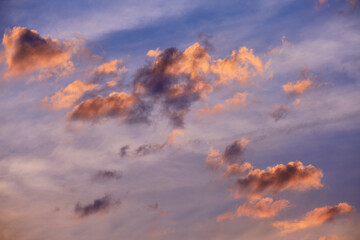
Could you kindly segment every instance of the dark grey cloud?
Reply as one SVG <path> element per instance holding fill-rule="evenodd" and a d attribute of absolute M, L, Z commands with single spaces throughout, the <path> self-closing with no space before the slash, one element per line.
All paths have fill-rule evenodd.
<path fill-rule="evenodd" d="M 270 116 L 273 117 L 275 121 L 278 121 L 286 118 L 287 115 L 289 110 L 287 109 L 289 108 L 283 105 L 279 105 L 277 106 L 276 106 L 274 110 L 270 113 Z"/>
<path fill-rule="evenodd" d="M 244 145 L 239 140 L 235 140 L 233 143 L 227 146 L 226 147 L 224 152 L 223 153 L 224 162 L 233 163 L 240 160 L 241 156 L 243 155 L 244 149 Z"/>
<path fill-rule="evenodd" d="M 120 180 L 122 177 L 122 173 L 114 170 L 100 170 L 93 176 L 93 180 L 96 181 L 102 182 L 110 180 Z"/>
<path fill-rule="evenodd" d="M 157 153 L 163 150 L 163 149 L 167 144 L 167 142 L 160 144 L 145 144 L 141 145 L 132 151 L 130 151 L 130 146 L 128 145 L 126 145 L 120 148 L 120 154 L 119 152 L 120 157 L 142 157 L 151 154 Z"/>
<path fill-rule="evenodd" d="M 107 212 L 113 206 L 119 205 L 120 201 L 119 200 L 115 201 L 112 199 L 110 195 L 107 195 L 103 197 L 95 200 L 93 202 L 86 205 L 82 205 L 79 203 L 76 204 L 74 208 L 74 213 L 78 216 L 82 218 L 91 215 L 103 212 Z"/>

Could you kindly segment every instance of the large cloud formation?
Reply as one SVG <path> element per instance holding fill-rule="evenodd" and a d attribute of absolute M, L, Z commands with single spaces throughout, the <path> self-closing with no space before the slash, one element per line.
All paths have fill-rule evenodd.
<path fill-rule="evenodd" d="M 137 110 L 140 104 L 141 111 L 146 111 L 141 117 L 147 116 L 154 110 L 158 110 L 168 118 L 174 127 L 184 127 L 184 117 L 189 111 L 193 103 L 206 98 L 208 94 L 214 91 L 214 85 L 220 84 L 220 82 L 224 84 L 236 79 L 243 83 L 247 82 L 250 78 L 263 74 L 264 68 L 261 59 L 255 56 L 252 50 L 243 47 L 237 52 L 233 52 L 231 56 L 221 59 L 213 60 L 206 48 L 202 47 L 198 42 L 189 47 L 183 52 L 175 48 L 168 48 L 162 51 L 158 50 L 150 50 L 147 55 L 153 59 L 153 62 L 145 64 L 144 66 L 137 70 L 131 82 L 132 86 L 131 93 L 128 93 L 129 98 L 136 99 L 138 104 L 133 104 Z M 97 120 L 104 117 L 127 117 L 127 114 L 105 114 L 101 111 L 83 118 L 75 117 L 68 118 L 74 120 L 78 119 L 85 120 Z M 91 103 L 95 103 L 99 109 L 106 108 L 100 104 L 107 105 L 110 98 L 115 105 L 114 100 L 122 101 L 122 99 L 108 97 L 97 96 L 94 100 L 88 99 Z M 247 93 L 238 93 L 233 98 L 226 101 L 226 106 L 237 106 L 245 102 Z M 72 114 L 78 111 L 85 102 L 76 106 Z M 110 62 L 106 69 L 112 66 Z M 227 74 L 222 68 L 226 68 Z"/>
<path fill-rule="evenodd" d="M 284 220 L 286 221 L 280 221 L 273 223 L 273 227 L 274 226 L 279 229 L 283 233 L 289 233 L 303 229 L 313 227 L 332 221 L 340 216 L 354 211 L 354 207 L 351 206 L 344 202 L 334 206 L 327 206 L 319 208 L 315 208 L 315 209 L 307 213 L 301 220 L 290 221 Z"/>
<path fill-rule="evenodd" d="M 237 217 L 244 216 L 248 216 L 254 218 L 269 218 L 277 215 L 277 213 L 285 208 L 289 205 L 289 201 L 285 200 L 279 200 L 275 201 L 271 198 L 264 198 L 259 200 L 259 201 L 255 203 L 251 202 L 247 202 L 237 208 L 237 209 L 234 213 L 232 212 L 228 212 L 221 215 L 217 217 L 217 221 L 222 221 L 228 219 L 233 219 Z"/>
<path fill-rule="evenodd" d="M 54 73 L 61 74 L 65 74 L 72 71 L 74 67 L 74 65 L 71 59 L 74 49 L 73 43 L 70 41 L 61 41 L 47 37 L 41 37 L 37 31 L 28 29 L 23 27 L 14 27 L 14 28 L 6 30 L 3 39 L 2 43 L 4 47 L 4 54 L 5 60 L 8 66 L 5 76 L 23 75 L 38 70 L 42 70 L 46 71 L 45 75 Z"/>
<path fill-rule="evenodd" d="M 323 175 L 322 171 L 312 165 L 304 166 L 299 160 L 294 162 L 290 162 L 286 165 L 280 164 L 273 167 L 269 167 L 265 170 L 255 169 L 250 171 L 247 176 L 237 180 L 237 190 L 236 197 L 260 198 L 264 192 L 271 192 L 275 194 L 288 189 L 295 190 L 306 190 L 312 188 L 319 188 L 323 186 L 321 183 L 321 179 Z"/>

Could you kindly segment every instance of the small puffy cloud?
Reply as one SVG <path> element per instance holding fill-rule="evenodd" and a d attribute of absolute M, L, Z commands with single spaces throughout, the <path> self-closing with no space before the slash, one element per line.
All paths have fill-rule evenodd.
<path fill-rule="evenodd" d="M 223 176 L 225 177 L 229 177 L 244 173 L 251 171 L 253 168 L 253 167 L 250 163 L 246 162 L 239 164 L 235 163 L 228 166 L 227 165 L 227 169 L 224 173 Z"/>
<path fill-rule="evenodd" d="M 236 140 L 225 148 L 224 152 L 221 152 L 217 150 L 212 147 L 210 147 L 208 155 L 206 161 L 207 165 L 211 168 L 216 169 L 224 164 L 224 163 L 231 164 L 237 161 L 241 161 L 241 158 L 243 154 L 245 148 L 248 144 L 250 142 L 249 140 L 245 138 L 241 138 L 240 140 Z"/>
<path fill-rule="evenodd" d="M 116 206 L 120 204 L 119 200 L 114 201 L 109 194 L 99 199 L 94 200 L 93 202 L 86 205 L 82 205 L 79 203 L 76 204 L 74 208 L 74 212 L 78 217 L 82 218 L 87 217 L 91 215 L 100 213 L 104 213 L 108 212 L 111 207 Z"/>
<path fill-rule="evenodd" d="M 96 121 L 105 118 L 113 118 L 117 117 L 124 118 L 125 121 L 134 123 L 147 121 L 147 108 L 143 106 L 139 99 L 132 95 L 124 92 L 112 92 L 108 97 L 104 97 L 100 95 L 92 99 L 89 99 L 79 104 L 68 114 L 67 119 L 70 120 Z"/>
<path fill-rule="evenodd" d="M 286 165 L 280 164 L 273 167 L 269 167 L 265 170 L 255 169 L 250 171 L 247 176 L 237 180 L 237 190 L 236 197 L 248 197 L 253 199 L 260 198 L 263 193 L 266 192 L 278 193 L 288 189 L 293 190 L 298 190 L 303 191 L 312 188 L 319 188 L 323 186 L 321 183 L 321 179 L 323 175 L 322 171 L 312 165 L 304 166 L 299 160 L 294 162 L 290 162 Z"/>
<path fill-rule="evenodd" d="M 308 79 L 304 80 L 299 80 L 296 82 L 295 83 L 291 82 L 288 83 L 283 85 L 282 88 L 285 93 L 291 95 L 298 95 L 303 93 L 304 92 L 309 89 L 309 88 L 312 84 L 312 80 L 311 79 Z"/>
<path fill-rule="evenodd" d="M 3 54 L 8 67 L 5 76 L 23 75 L 35 71 L 41 71 L 43 76 L 55 74 L 66 74 L 72 71 L 74 68 L 71 58 L 75 48 L 72 41 L 61 41 L 47 37 L 41 37 L 37 31 L 28 29 L 23 27 L 14 27 L 14 28 L 6 30 L 2 41 L 4 48 Z"/>
<path fill-rule="evenodd" d="M 100 170 L 93 176 L 93 180 L 95 181 L 104 182 L 110 180 L 120 180 L 122 177 L 122 173 L 114 170 L 113 171 L 109 170 Z"/>
<path fill-rule="evenodd" d="M 306 214 L 303 218 L 299 220 L 289 221 L 280 221 L 273 223 L 273 226 L 279 229 L 283 233 L 289 233 L 303 229 L 314 227 L 325 223 L 330 222 L 343 215 L 354 211 L 355 208 L 344 202 L 334 206 L 327 206 L 319 208 L 315 208 L 315 209 L 311 211 L 306 213 Z"/>
<path fill-rule="evenodd" d="M 228 219 L 233 219 L 237 217 L 244 216 L 246 216 L 254 218 L 268 218 L 278 215 L 276 214 L 285 208 L 289 205 L 289 201 L 285 200 L 281 200 L 275 201 L 271 198 L 263 198 L 256 202 L 257 203 L 251 202 L 247 202 L 237 208 L 237 209 L 234 213 L 232 212 L 228 212 L 217 217 L 217 221 L 222 221 Z"/>
<path fill-rule="evenodd" d="M 272 112 L 270 114 L 271 118 L 272 116 L 275 121 L 283 120 L 282 119 L 286 118 L 287 115 L 289 110 L 288 111 L 288 107 L 284 105 L 276 105 Z"/>
<path fill-rule="evenodd" d="M 184 130 L 180 129 L 175 129 L 168 135 L 167 140 L 167 142 L 171 142 L 171 143 L 175 142 L 176 138 L 176 136 L 184 136 Z"/>
<path fill-rule="evenodd" d="M 247 83 L 250 78 L 260 75 L 262 75 L 264 71 L 264 67 L 261 59 L 253 54 L 253 50 L 245 47 L 241 47 L 238 51 L 233 51 L 230 56 L 228 56 L 223 59 L 217 59 L 211 67 L 211 72 L 217 75 L 216 84 L 228 84 L 232 80 L 236 80 L 241 83 Z"/>
<path fill-rule="evenodd" d="M 52 109 L 57 110 L 64 108 L 69 108 L 71 107 L 78 102 L 78 101 L 86 92 L 94 90 L 99 88 L 99 86 L 100 85 L 87 82 L 83 82 L 80 80 L 76 80 L 70 84 L 65 88 L 57 92 L 51 97 L 50 98 L 46 97 L 39 103 L 42 105 L 48 107 Z"/>

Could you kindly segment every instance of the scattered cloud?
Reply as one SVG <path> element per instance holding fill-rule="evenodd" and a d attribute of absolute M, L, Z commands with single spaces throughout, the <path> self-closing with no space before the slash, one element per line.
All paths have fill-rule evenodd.
<path fill-rule="evenodd" d="M 40 104 L 45 107 L 47 107 L 51 109 L 58 110 L 64 108 L 69 108 L 73 106 L 78 102 L 78 101 L 86 92 L 96 90 L 94 89 L 99 89 L 99 85 L 87 82 L 83 82 L 80 80 L 76 80 L 63 89 L 58 91 L 52 96 L 50 98 L 46 97 L 40 101 Z"/>
<path fill-rule="evenodd" d="M 303 229 L 307 229 L 308 228 L 317 226 L 334 220 L 340 216 L 354 211 L 355 208 L 344 202 L 334 206 L 327 206 L 319 208 L 315 208 L 313 211 L 307 212 L 305 216 L 300 220 L 289 221 L 285 220 L 286 221 L 280 221 L 273 223 L 273 226 L 279 229 L 283 233 L 289 233 Z"/>
<path fill-rule="evenodd" d="M 114 170 L 100 170 L 93 176 L 93 180 L 95 181 L 104 182 L 110 180 L 120 180 L 122 177 L 122 173 Z"/>
<path fill-rule="evenodd" d="M 339 240 L 339 237 L 336 235 L 333 235 L 329 236 L 323 236 L 317 239 L 320 240 Z"/>
<path fill-rule="evenodd" d="M 234 108 L 238 107 L 240 105 L 245 106 L 245 103 L 249 94 L 250 93 L 244 92 L 237 92 L 232 98 L 226 99 L 223 103 L 217 104 L 212 107 L 211 108 L 208 104 L 203 108 L 199 110 L 200 116 L 206 114 L 210 113 L 211 114 L 216 114 L 227 109 Z"/>
<path fill-rule="evenodd" d="M 228 166 L 227 165 L 227 169 L 224 173 L 223 176 L 226 177 L 230 177 L 241 174 L 246 173 L 252 170 L 253 170 L 253 166 L 249 163 L 247 162 L 243 162 L 245 163 L 239 164 L 235 163 Z"/>
<path fill-rule="evenodd" d="M 108 212 L 111 207 L 116 206 L 120 204 L 120 200 L 114 201 L 109 194 L 99 199 L 94 200 L 93 203 L 90 203 L 84 206 L 79 203 L 75 204 L 74 212 L 77 216 L 81 218 L 100 213 L 104 213 Z"/>
<path fill-rule="evenodd" d="M 289 205 L 289 201 L 285 200 L 279 200 L 275 201 L 271 198 L 265 198 L 261 199 L 255 203 L 253 202 L 245 202 L 243 205 L 239 206 L 235 212 L 228 212 L 217 217 L 217 221 L 222 221 L 228 219 L 232 220 L 233 219 L 237 217 L 244 216 L 246 216 L 254 218 L 269 218 L 277 215 L 277 213 L 284 209 Z"/>
<path fill-rule="evenodd" d="M 179 136 L 184 136 L 184 130 L 180 129 L 175 129 L 168 135 L 167 140 L 167 142 L 172 143 L 174 143 L 176 141 L 176 137 Z"/>
<path fill-rule="evenodd" d="M 216 85 L 223 84 L 228 84 L 232 80 L 236 80 L 240 83 L 244 84 L 248 82 L 249 79 L 263 74 L 264 70 L 264 67 L 261 59 L 253 54 L 253 50 L 245 47 L 241 47 L 238 51 L 232 51 L 231 55 L 223 59 L 218 59 L 211 67 L 211 72 L 218 76 L 215 82 Z"/>
<path fill-rule="evenodd" d="M 5 32 L 2 43 L 4 47 L 4 53 L 5 61 L 8 66 L 5 77 L 24 75 L 36 71 L 40 71 L 39 77 L 40 79 L 54 74 L 59 75 L 66 75 L 74 70 L 74 65 L 71 59 L 72 56 L 76 50 L 76 40 L 58 41 L 60 40 L 40 36 L 38 32 L 34 30 L 30 30 L 24 27 L 14 27 L 11 29 L 7 29 Z"/>
<path fill-rule="evenodd" d="M 274 120 L 277 121 L 281 120 L 286 118 L 287 115 L 289 110 L 287 106 L 283 105 L 276 105 L 272 112 L 270 114 L 271 118 L 272 116 Z"/>
<path fill-rule="evenodd" d="M 319 188 L 323 186 L 321 183 L 321 179 L 323 175 L 322 171 L 312 165 L 304 166 L 302 162 L 298 161 L 290 162 L 286 165 L 280 164 L 273 167 L 269 167 L 265 170 L 255 169 L 251 170 L 246 177 L 239 178 L 237 181 L 237 190 L 236 197 L 248 197 L 253 199 L 260 198 L 263 193 L 269 191 L 275 194 L 288 189 L 302 191 L 312 188 Z"/>
<path fill-rule="evenodd" d="M 244 150 L 244 149 L 248 144 L 250 142 L 249 140 L 245 138 L 241 138 L 240 140 L 236 140 L 225 148 L 224 152 L 221 152 L 217 150 L 212 147 L 210 147 L 208 155 L 206 161 L 207 165 L 211 168 L 216 169 L 223 165 L 224 163 L 231 164 L 235 163 L 236 162 L 242 161 L 241 157 L 242 157 Z"/>
<path fill-rule="evenodd" d="M 67 116 L 67 120 L 77 120 L 90 121 L 94 122 L 104 118 L 122 117 L 127 123 L 137 123 L 141 122 L 143 123 L 148 121 L 147 117 L 148 107 L 143 104 L 142 101 L 135 96 L 124 92 L 112 92 L 108 97 L 104 97 L 100 95 L 92 99 L 89 99 L 77 105 Z"/>

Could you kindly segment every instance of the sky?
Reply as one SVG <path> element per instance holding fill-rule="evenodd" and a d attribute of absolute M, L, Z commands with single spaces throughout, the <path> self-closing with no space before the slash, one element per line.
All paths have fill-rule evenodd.
<path fill-rule="evenodd" d="M 0 8 L 0 240 L 116 240 L 158 239 L 163 240 L 205 239 L 218 240 L 360 240 L 359 222 L 360 218 L 360 24 L 358 0 L 223 0 L 186 0 L 182 1 L 146 0 L 101 1 L 81 0 L 48 1 L 42 0 L 2 0 Z"/>

